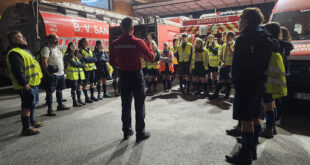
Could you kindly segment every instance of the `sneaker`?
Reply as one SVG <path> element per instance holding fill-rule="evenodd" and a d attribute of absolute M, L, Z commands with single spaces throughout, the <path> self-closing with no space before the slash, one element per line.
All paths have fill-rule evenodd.
<path fill-rule="evenodd" d="M 149 132 L 145 132 L 145 133 L 141 135 L 137 135 L 136 138 L 136 143 L 138 143 L 149 138 L 150 137 L 150 133 Z"/>
<path fill-rule="evenodd" d="M 130 139 L 128 138 L 134 134 L 134 133 L 131 129 L 128 133 L 124 133 L 124 140 L 123 138 L 124 141 Z"/>
<path fill-rule="evenodd" d="M 239 125 L 237 125 L 233 127 L 233 129 L 227 130 L 226 131 L 227 135 L 234 136 L 234 137 L 239 136 L 241 136 L 241 126 Z"/>
<path fill-rule="evenodd" d="M 47 112 L 47 116 L 56 116 L 56 112 L 53 110 L 48 110 Z"/>
<path fill-rule="evenodd" d="M 21 135 L 25 136 L 29 136 L 39 134 L 40 132 L 41 131 L 37 129 L 32 127 L 30 127 L 26 129 L 23 129 Z"/>
<path fill-rule="evenodd" d="M 100 94 L 98 94 L 97 98 L 98 100 L 102 100 L 103 98 L 104 97 Z"/>
<path fill-rule="evenodd" d="M 246 152 L 244 149 L 243 151 L 240 147 L 239 151 L 238 151 L 231 156 L 226 155 L 225 157 L 227 162 L 228 162 L 232 164 L 249 165 L 252 163 L 251 152 Z"/>
<path fill-rule="evenodd" d="M 91 99 L 93 101 L 99 101 L 95 96 L 91 96 L 90 100 Z"/>
<path fill-rule="evenodd" d="M 219 99 L 219 95 L 215 94 L 214 94 L 210 96 L 211 101 L 212 100 Z"/>
<path fill-rule="evenodd" d="M 106 93 L 105 95 L 104 93 L 104 98 L 110 98 L 112 96 L 108 93 Z"/>
<path fill-rule="evenodd" d="M 67 107 L 63 104 L 57 107 L 57 111 L 68 110 L 71 108 Z"/>
<path fill-rule="evenodd" d="M 82 105 L 77 102 L 73 102 L 73 107 L 81 107 Z"/>
<path fill-rule="evenodd" d="M 31 126 L 35 128 L 38 128 L 44 126 L 44 124 L 45 123 L 36 121 L 32 123 Z"/>
<path fill-rule="evenodd" d="M 86 103 L 81 100 L 78 100 L 78 103 L 82 105 L 86 105 Z"/>
<path fill-rule="evenodd" d="M 261 134 L 261 137 L 267 138 L 270 139 L 268 138 L 273 138 L 273 134 L 272 129 L 264 128 L 264 129 Z"/>
<path fill-rule="evenodd" d="M 277 128 L 274 126 L 272 130 L 273 135 L 277 135 Z"/>

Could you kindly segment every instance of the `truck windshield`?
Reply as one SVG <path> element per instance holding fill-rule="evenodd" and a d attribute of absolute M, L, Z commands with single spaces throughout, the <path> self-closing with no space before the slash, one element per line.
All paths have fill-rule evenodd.
<path fill-rule="evenodd" d="M 293 11 L 294 12 L 279 13 L 274 15 L 272 20 L 273 22 L 277 22 L 281 24 L 281 26 L 284 26 L 288 28 L 291 34 L 293 40 L 309 40 L 310 38 L 310 9 L 305 9 L 307 10 Z"/>

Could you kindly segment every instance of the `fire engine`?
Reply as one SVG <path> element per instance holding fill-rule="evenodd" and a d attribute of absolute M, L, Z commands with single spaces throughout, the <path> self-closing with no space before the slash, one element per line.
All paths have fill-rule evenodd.
<path fill-rule="evenodd" d="M 221 33 L 225 32 L 232 31 L 236 32 L 238 35 L 239 31 L 238 26 L 238 22 L 240 19 L 239 15 L 241 11 L 229 11 L 225 12 L 218 12 L 209 14 L 205 14 L 201 15 L 199 19 L 195 19 L 185 20 L 183 21 L 181 29 L 180 28 L 181 33 L 186 33 L 192 35 L 203 37 L 208 36 L 206 35 L 212 34 L 216 36 L 216 38 L 221 38 Z"/>
<path fill-rule="evenodd" d="M 294 49 L 286 60 L 288 64 L 286 69 L 287 71 L 287 78 L 288 92 L 289 98 L 294 98 L 306 100 L 310 100 L 310 37 L 310 5 L 309 1 L 301 0 L 279 0 L 276 4 L 273 10 L 270 20 L 272 22 L 278 22 L 283 26 L 287 27 L 291 34 L 292 38 L 292 42 L 294 46 Z"/>
<path fill-rule="evenodd" d="M 106 49 L 108 49 L 109 41 L 109 27 L 116 25 L 126 16 L 101 9 L 64 2 L 62 3 L 54 3 L 42 1 L 39 1 L 38 6 L 36 2 L 31 1 L 27 3 L 17 3 L 10 7 L 4 12 L 0 21 L 0 68 L 1 86 L 8 85 L 10 82 L 8 75 L 5 59 L 5 52 L 9 44 L 7 38 L 8 33 L 12 31 L 21 31 L 24 36 L 26 37 L 29 48 L 34 55 L 39 50 L 42 45 L 46 43 L 45 38 L 47 35 L 55 33 L 59 36 L 59 48 L 63 51 L 65 51 L 69 42 L 76 42 L 80 39 L 86 37 L 89 41 L 90 48 L 94 47 L 96 40 L 102 40 Z M 134 18 L 136 24 L 138 19 Z"/>

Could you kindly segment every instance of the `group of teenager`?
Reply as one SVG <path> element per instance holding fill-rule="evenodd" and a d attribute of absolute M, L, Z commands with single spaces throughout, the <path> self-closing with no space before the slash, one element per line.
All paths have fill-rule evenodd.
<path fill-rule="evenodd" d="M 156 43 L 153 39 L 151 43 L 155 56 L 155 62 L 151 62 L 145 61 L 142 57 L 142 68 L 147 81 L 148 93 L 155 92 L 157 89 L 157 82 L 160 75 L 162 80 L 164 92 L 170 92 L 172 82 L 178 74 L 180 88 L 183 93 L 189 94 L 193 89 L 194 95 L 208 97 L 210 96 L 209 91 L 214 88 L 214 93 L 210 98 L 215 99 L 219 97 L 219 94 L 223 86 L 225 86 L 225 98 L 229 98 L 231 90 L 230 72 L 232 63 L 232 57 L 234 50 L 234 44 L 235 32 L 223 32 L 221 43 L 217 43 L 215 36 L 211 34 L 204 39 L 206 40 L 196 37 L 193 44 L 188 41 L 188 36 L 186 33 L 182 34 L 180 38 L 175 38 L 173 41 L 173 46 L 169 47 L 168 42 L 165 42 L 163 46 L 163 51 L 159 51 Z"/>

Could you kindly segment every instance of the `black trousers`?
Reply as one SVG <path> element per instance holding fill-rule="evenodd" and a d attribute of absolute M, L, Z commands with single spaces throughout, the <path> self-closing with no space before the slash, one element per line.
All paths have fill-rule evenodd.
<path fill-rule="evenodd" d="M 124 71 L 120 71 L 120 85 L 121 91 L 122 109 L 122 113 L 123 131 L 125 134 L 132 130 L 131 115 L 131 106 L 132 98 L 134 98 L 135 109 L 136 119 L 136 130 L 137 136 L 144 134 L 145 130 L 145 124 L 144 120 L 145 116 L 145 96 L 146 98 L 145 89 L 145 83 L 143 73 L 140 69 L 140 71 L 134 72 Z"/>

